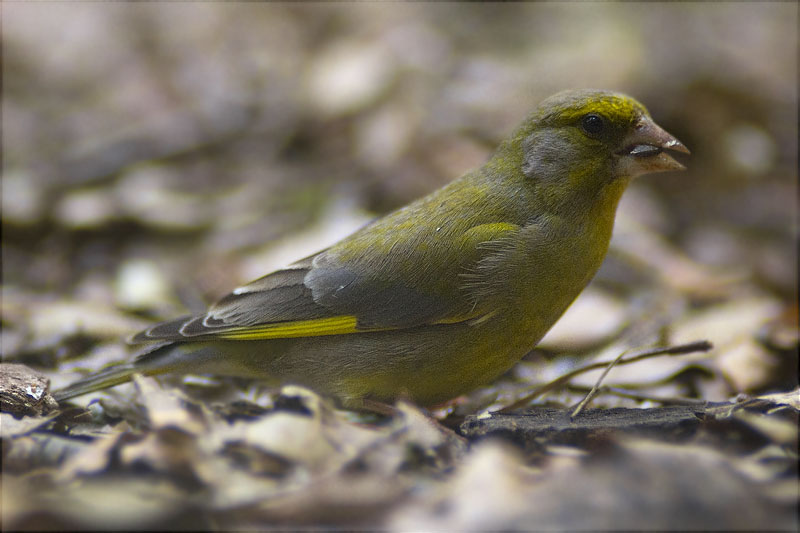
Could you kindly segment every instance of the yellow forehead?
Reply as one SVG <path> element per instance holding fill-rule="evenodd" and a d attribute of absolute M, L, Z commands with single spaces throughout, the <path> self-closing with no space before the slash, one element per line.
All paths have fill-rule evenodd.
<path fill-rule="evenodd" d="M 611 122 L 619 125 L 632 123 L 642 116 L 649 116 L 645 107 L 633 98 L 622 94 L 603 91 L 567 91 L 556 95 L 544 101 L 541 108 L 544 112 L 544 122 L 554 122 L 571 123 L 590 113 L 596 113 L 608 118 Z"/>

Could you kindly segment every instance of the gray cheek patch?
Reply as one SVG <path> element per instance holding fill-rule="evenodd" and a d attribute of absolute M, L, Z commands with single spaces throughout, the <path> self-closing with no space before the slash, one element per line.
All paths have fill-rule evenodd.
<path fill-rule="evenodd" d="M 549 128 L 530 134 L 523 142 L 524 158 L 522 166 L 522 170 L 527 177 L 547 181 L 557 180 L 565 178 L 568 171 L 567 161 L 572 161 L 577 155 L 575 146 L 562 136 L 554 129 Z"/>

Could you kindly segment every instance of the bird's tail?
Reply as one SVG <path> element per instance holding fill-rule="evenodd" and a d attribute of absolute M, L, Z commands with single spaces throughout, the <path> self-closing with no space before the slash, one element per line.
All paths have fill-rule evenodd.
<path fill-rule="evenodd" d="M 61 389 L 53 392 L 53 396 L 58 402 L 131 381 L 133 374 L 138 373 L 146 375 L 155 375 L 167 372 L 172 368 L 167 361 L 169 354 L 174 351 L 171 343 L 161 343 L 145 347 L 132 362 L 116 365 L 80 380 Z"/>
<path fill-rule="evenodd" d="M 106 370 L 78 381 L 59 390 L 53 392 L 53 397 L 59 402 L 89 393 L 107 388 L 130 381 L 133 374 L 138 372 L 143 373 L 142 368 L 132 363 L 126 363 L 109 368 Z"/>

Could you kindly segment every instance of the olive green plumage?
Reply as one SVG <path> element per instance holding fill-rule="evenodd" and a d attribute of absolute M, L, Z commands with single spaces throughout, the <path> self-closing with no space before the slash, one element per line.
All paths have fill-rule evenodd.
<path fill-rule="evenodd" d="M 153 349 L 128 364 L 107 370 L 56 393 L 60 400 L 127 381 L 133 373 L 202 372 L 253 377 L 306 385 L 357 407 L 363 400 L 390 401 L 403 396 L 425 405 L 445 401 L 499 376 L 530 351 L 592 278 L 604 258 L 612 232 L 617 204 L 630 179 L 640 174 L 683 168 L 663 150 L 687 151 L 682 144 L 654 124 L 645 108 L 630 97 L 605 91 L 565 91 L 545 100 L 497 150 L 486 164 L 425 197 L 379 219 L 325 250 L 235 290 L 201 316 L 181 318 L 155 326 L 135 336 L 133 342 L 159 342 Z"/>

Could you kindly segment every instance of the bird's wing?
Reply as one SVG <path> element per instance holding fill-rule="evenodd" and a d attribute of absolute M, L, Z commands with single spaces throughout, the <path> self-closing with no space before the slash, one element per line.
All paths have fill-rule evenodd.
<path fill-rule="evenodd" d="M 212 306 L 205 315 L 183 317 L 156 325 L 134 336 L 132 342 L 197 340 L 203 338 L 250 340 L 331 335 L 395 329 L 480 319 L 490 310 L 470 296 L 468 279 L 472 268 L 493 251 L 492 242 L 502 242 L 519 227 L 511 224 L 495 223 L 475 226 L 459 235 L 436 240 L 404 238 L 394 242 L 382 244 L 384 251 L 371 249 L 370 253 L 360 254 L 352 251 L 370 249 L 346 240 L 333 247 L 238 288 Z"/>

